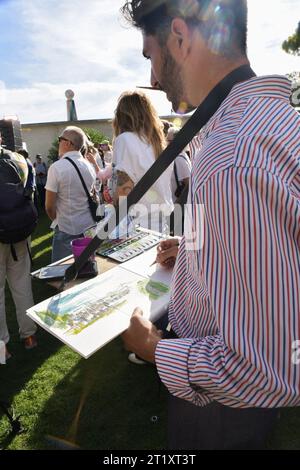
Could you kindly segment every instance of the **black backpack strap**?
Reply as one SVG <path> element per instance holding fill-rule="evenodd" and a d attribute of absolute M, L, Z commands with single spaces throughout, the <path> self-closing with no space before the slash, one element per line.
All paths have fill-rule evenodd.
<path fill-rule="evenodd" d="M 11 253 L 12 256 L 14 261 L 18 261 L 17 255 L 16 252 L 14 245 L 14 244 L 11 243 L 10 245 Z"/>
<path fill-rule="evenodd" d="M 11 243 L 10 246 L 12 256 L 14 260 L 14 261 L 18 261 L 18 259 L 14 244 Z M 26 241 L 26 246 L 31 263 L 31 265 L 33 264 L 33 260 L 29 246 L 27 239 Z"/>
<path fill-rule="evenodd" d="M 82 185 L 84 189 L 88 199 L 90 200 L 91 198 L 91 196 L 89 192 L 82 176 L 77 166 L 74 162 L 74 161 L 69 158 L 70 157 L 65 157 L 64 159 L 69 161 L 72 164 L 76 171 L 81 181 Z"/>
<path fill-rule="evenodd" d="M 28 242 L 28 240 L 26 240 L 26 245 L 27 249 L 31 264 L 32 267 L 33 264 L 33 260 L 30 248 Z"/>
<path fill-rule="evenodd" d="M 232 89 L 237 83 L 247 80 L 256 76 L 250 66 L 246 64 L 232 71 L 219 83 L 214 88 L 208 95 L 169 145 L 145 174 L 136 185 L 127 197 L 117 205 L 116 211 L 98 233 L 82 253 L 66 271 L 62 285 L 73 280 L 77 277 L 79 271 L 89 258 L 110 235 L 118 224 L 121 213 L 123 218 L 130 208 L 139 201 L 161 175 L 182 151 L 192 139 L 217 111 Z M 116 224 L 111 223 L 112 219 L 116 221 Z"/>
<path fill-rule="evenodd" d="M 175 161 L 174 162 L 174 172 L 177 188 L 178 190 L 180 186 L 179 181 L 177 169 Z"/>

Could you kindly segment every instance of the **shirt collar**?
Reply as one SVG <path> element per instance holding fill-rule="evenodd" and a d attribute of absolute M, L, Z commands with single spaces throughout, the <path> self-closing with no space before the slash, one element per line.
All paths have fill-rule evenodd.
<path fill-rule="evenodd" d="M 270 76 L 254 77 L 244 82 L 239 83 L 234 86 L 228 97 L 225 101 L 221 107 L 225 104 L 226 100 L 230 102 L 238 98 L 249 97 L 249 98 L 256 97 L 271 97 L 277 99 L 284 99 L 289 100 L 291 93 L 291 84 L 290 80 L 286 77 L 278 75 L 274 75 Z"/>
<path fill-rule="evenodd" d="M 61 158 L 62 159 L 68 157 L 81 158 L 82 156 L 82 154 L 78 151 L 68 151 L 70 152 L 66 152 Z"/>
<path fill-rule="evenodd" d="M 228 107 L 232 106 L 240 100 L 242 99 L 246 99 L 262 97 L 266 97 L 278 99 L 283 99 L 289 102 L 291 94 L 291 82 L 287 77 L 278 75 L 255 77 L 235 85 L 227 97 L 216 112 L 204 127 L 203 127 L 198 135 L 203 138 L 208 134 L 215 124 L 220 118 Z"/>

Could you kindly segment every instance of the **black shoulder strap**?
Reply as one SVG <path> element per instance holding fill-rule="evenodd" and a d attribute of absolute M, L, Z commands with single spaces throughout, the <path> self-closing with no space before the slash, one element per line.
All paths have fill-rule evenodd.
<path fill-rule="evenodd" d="M 180 185 L 179 182 L 178 174 L 175 160 L 174 162 L 174 173 L 176 182 L 177 188 L 178 189 Z"/>
<path fill-rule="evenodd" d="M 82 253 L 66 271 L 62 286 L 76 278 L 78 274 L 78 272 L 88 259 L 110 235 L 118 224 L 120 219 L 120 213 L 122 217 L 121 221 L 127 213 L 130 207 L 139 201 L 159 177 L 174 160 L 200 130 L 212 117 L 229 94 L 234 85 L 238 83 L 249 79 L 255 77 L 255 74 L 249 65 L 243 65 L 230 73 L 219 83 L 215 87 L 208 95 L 169 145 L 136 185 L 127 197 L 118 204 L 116 211 L 98 233 Z M 115 224 L 111 223 L 112 219 L 118 222 Z"/>
<path fill-rule="evenodd" d="M 185 160 L 185 161 L 189 161 L 190 163 L 190 159 L 185 151 L 183 152 L 182 152 L 175 158 L 181 158 Z"/>
<path fill-rule="evenodd" d="M 183 153 L 181 153 L 175 158 L 174 163 L 174 172 L 176 183 L 177 189 L 179 188 L 180 184 L 178 174 L 176 163 L 176 158 L 182 158 L 187 161 L 188 157 Z"/>
<path fill-rule="evenodd" d="M 88 198 L 89 200 L 91 197 L 91 196 L 89 192 L 82 176 L 77 166 L 74 161 L 69 158 L 70 157 L 65 157 L 64 159 L 69 161 L 72 164 L 76 171 L 81 181 L 83 187 Z"/>

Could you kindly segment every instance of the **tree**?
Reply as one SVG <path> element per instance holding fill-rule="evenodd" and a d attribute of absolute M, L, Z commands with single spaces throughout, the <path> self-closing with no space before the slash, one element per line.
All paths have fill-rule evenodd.
<path fill-rule="evenodd" d="M 296 30 L 294 34 L 284 41 L 282 45 L 282 49 L 287 53 L 295 55 L 300 56 L 300 21 Z"/>
<path fill-rule="evenodd" d="M 91 128 L 84 128 L 83 130 L 89 138 L 94 144 L 99 144 L 103 142 L 105 140 L 109 140 L 107 136 L 104 135 L 101 131 Z"/>
<path fill-rule="evenodd" d="M 53 163 L 58 160 L 58 144 L 59 146 L 58 138 L 56 138 L 53 142 L 48 152 L 48 161 L 50 164 Z"/>
<path fill-rule="evenodd" d="M 105 140 L 109 140 L 107 136 L 100 131 L 92 128 L 84 128 L 83 130 L 90 140 L 95 144 L 99 144 L 103 142 Z M 48 162 L 53 163 L 58 160 L 58 144 L 59 146 L 58 138 L 56 138 L 53 142 L 48 152 Z"/>
<path fill-rule="evenodd" d="M 298 109 L 300 108 L 300 72 L 292 72 L 287 74 L 287 76 L 292 83 L 292 87 L 290 101 L 292 106 Z"/>

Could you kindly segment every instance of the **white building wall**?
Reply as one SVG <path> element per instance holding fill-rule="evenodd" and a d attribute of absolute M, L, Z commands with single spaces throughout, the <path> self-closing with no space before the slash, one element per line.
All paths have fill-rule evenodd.
<path fill-rule="evenodd" d="M 111 142 L 112 136 L 112 122 L 111 118 L 106 120 L 94 120 L 70 122 L 37 123 L 31 124 L 26 124 L 22 125 L 22 136 L 23 140 L 26 144 L 27 150 L 29 153 L 31 160 L 34 161 L 37 153 L 41 154 L 44 162 L 48 164 L 48 153 L 56 137 L 57 138 L 64 128 L 70 125 L 75 125 L 81 128 L 92 128 L 101 131 Z"/>

